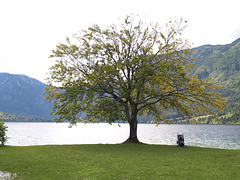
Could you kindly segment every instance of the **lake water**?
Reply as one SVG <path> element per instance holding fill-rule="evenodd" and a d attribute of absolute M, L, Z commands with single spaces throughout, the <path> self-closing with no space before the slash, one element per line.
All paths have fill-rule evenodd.
<path fill-rule="evenodd" d="M 129 124 L 120 124 L 120 128 L 117 124 L 110 125 L 105 123 L 95 124 L 79 124 L 68 129 L 68 123 L 5 123 L 8 127 L 7 135 L 9 139 L 5 145 L 20 146 L 40 145 L 67 144 L 110 144 L 121 143 L 127 139 L 129 135 Z M 157 126 L 153 124 L 138 124 L 138 137 L 140 141 L 149 144 L 176 145 L 177 133 L 183 133 L 185 138 L 185 145 L 191 146 L 207 147 L 225 149 L 240 149 L 240 125 L 161 125 Z"/>

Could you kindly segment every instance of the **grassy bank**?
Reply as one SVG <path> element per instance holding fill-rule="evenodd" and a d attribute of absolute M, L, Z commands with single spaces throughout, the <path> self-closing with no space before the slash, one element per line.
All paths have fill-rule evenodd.
<path fill-rule="evenodd" d="M 42 146 L 16 147 L 9 146 L 0 147 L 0 171 L 5 171 L 18 174 L 16 179 L 77 179 L 166 179 L 240 179 L 240 150 L 225 150 L 202 148 L 194 147 L 178 148 L 175 146 L 164 146 L 137 144 L 120 144 L 118 145 L 80 145 Z"/>

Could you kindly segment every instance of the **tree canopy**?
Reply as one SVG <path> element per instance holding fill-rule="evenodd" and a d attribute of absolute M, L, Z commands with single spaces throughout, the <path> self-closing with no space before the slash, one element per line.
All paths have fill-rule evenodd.
<path fill-rule="evenodd" d="M 130 126 L 130 134 L 126 142 L 139 142 L 137 135 L 137 115 L 146 116 L 153 115 L 155 118 L 155 122 L 160 123 L 166 120 L 165 114 L 168 110 L 172 109 L 183 115 L 187 115 L 190 118 L 199 114 L 206 114 L 211 112 L 211 107 L 221 109 L 225 101 L 219 94 L 214 92 L 219 87 L 214 83 L 209 80 L 201 80 L 193 76 L 194 66 L 194 60 L 190 58 L 194 50 L 190 49 L 188 41 L 182 38 L 182 34 L 186 26 L 186 22 L 181 19 L 168 21 L 165 28 L 161 28 L 157 23 L 146 24 L 141 21 L 137 21 L 134 17 L 127 16 L 120 26 L 112 25 L 105 29 L 101 29 L 97 24 L 73 36 L 76 43 L 71 43 L 70 38 L 66 38 L 66 43 L 57 45 L 56 50 L 53 50 L 50 57 L 55 59 L 55 63 L 50 69 L 50 77 L 45 93 L 48 100 L 54 102 L 53 114 L 58 115 L 57 122 L 67 120 L 74 124 L 80 121 L 89 122 L 95 122 L 106 121 L 109 123 L 127 121 Z"/>

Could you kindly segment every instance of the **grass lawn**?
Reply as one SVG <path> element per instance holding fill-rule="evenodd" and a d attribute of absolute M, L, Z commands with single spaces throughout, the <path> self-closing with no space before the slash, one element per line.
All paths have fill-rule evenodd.
<path fill-rule="evenodd" d="M 55 145 L 39 146 L 17 147 L 10 146 L 0 147 L 0 171 L 14 173 L 18 174 L 16 179 L 28 179 L 32 180 L 37 179 L 62 179 L 66 180 L 71 179 L 121 179 L 125 180 L 130 179 L 198 179 L 240 179 L 240 150 L 226 150 L 192 147 L 179 148 L 175 146 L 135 144 L 100 145 Z"/>

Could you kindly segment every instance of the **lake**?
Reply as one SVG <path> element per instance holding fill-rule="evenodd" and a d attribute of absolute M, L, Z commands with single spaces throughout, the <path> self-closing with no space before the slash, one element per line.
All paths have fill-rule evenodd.
<path fill-rule="evenodd" d="M 5 145 L 20 146 L 43 145 L 52 145 L 56 144 L 60 145 L 65 144 L 112 144 L 121 143 L 127 139 L 129 135 L 129 124 L 120 124 L 120 128 L 117 124 L 110 125 L 106 123 L 94 124 L 79 124 L 68 129 L 69 123 L 5 123 L 8 127 L 7 135 L 9 139 Z M 240 125 L 168 125 L 165 124 L 157 126 L 154 124 L 138 124 L 138 137 L 141 142 L 149 144 L 176 145 L 177 135 L 179 133 L 183 133 L 185 138 L 185 145 L 192 146 L 226 149 L 240 149 Z"/>

